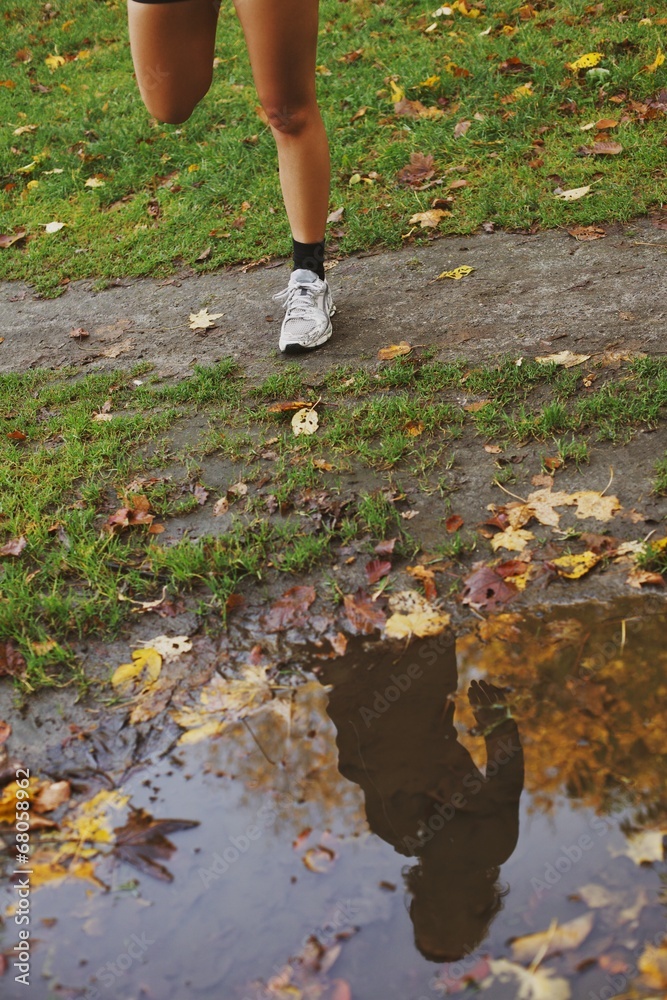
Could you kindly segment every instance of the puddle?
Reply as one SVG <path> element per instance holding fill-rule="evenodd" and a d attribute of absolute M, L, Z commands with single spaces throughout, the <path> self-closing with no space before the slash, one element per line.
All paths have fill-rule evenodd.
<path fill-rule="evenodd" d="M 444 995 L 558 1000 L 622 996 L 637 979 L 636 964 L 649 943 L 660 943 L 665 932 L 663 832 L 667 832 L 667 660 L 664 605 L 650 599 L 554 610 L 547 616 L 498 615 L 455 641 L 449 634 L 390 648 L 357 638 L 340 658 L 312 660 L 319 677 L 295 689 L 280 711 L 271 706 L 216 738 L 177 747 L 165 758 L 145 762 L 121 786 L 130 803 L 116 811 L 113 825 L 123 826 L 129 806 L 162 818 L 200 821 L 194 828 L 162 830 L 172 848 L 159 839 L 135 850 L 136 866 L 104 852 L 94 859 L 94 874 L 109 890 L 75 877 L 35 887 L 30 898 L 30 989 L 15 981 L 11 953 L 19 934 L 11 910 L 18 893 L 8 878 L 3 884 L 0 946 L 11 964 L 0 981 L 3 997 L 200 1000 L 317 1000 L 431 1000 Z M 153 863 L 167 869 L 159 879 L 147 873 Z"/>

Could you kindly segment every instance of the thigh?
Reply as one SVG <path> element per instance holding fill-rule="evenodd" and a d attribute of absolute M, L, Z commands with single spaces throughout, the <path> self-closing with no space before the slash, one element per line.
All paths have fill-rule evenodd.
<path fill-rule="evenodd" d="M 145 104 L 152 113 L 167 120 L 182 113 L 184 120 L 207 90 L 211 81 L 219 0 L 178 0 L 174 2 L 143 2 L 128 0 L 128 18 L 131 49 L 138 85 Z"/>
<path fill-rule="evenodd" d="M 258 96 L 262 105 L 276 110 L 298 107 L 311 103 L 315 98 L 315 74 L 318 28 L 318 0 L 234 0 L 237 13 L 244 32 Z"/>

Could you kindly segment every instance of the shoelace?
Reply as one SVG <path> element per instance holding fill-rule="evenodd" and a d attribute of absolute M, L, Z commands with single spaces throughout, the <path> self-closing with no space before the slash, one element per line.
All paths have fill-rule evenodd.
<path fill-rule="evenodd" d="M 272 296 L 273 299 L 280 302 L 298 318 L 307 316 L 309 312 L 315 305 L 314 297 L 316 293 L 313 286 L 315 282 L 305 282 L 303 283 L 296 283 L 289 285 L 282 291 Z M 301 291 L 304 290 L 305 294 Z"/>

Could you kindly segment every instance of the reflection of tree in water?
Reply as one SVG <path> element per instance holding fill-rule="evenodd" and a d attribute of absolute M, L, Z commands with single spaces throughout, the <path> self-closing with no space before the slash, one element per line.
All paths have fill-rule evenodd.
<path fill-rule="evenodd" d="M 464 678 L 473 668 L 494 683 L 512 688 L 511 707 L 520 724 L 526 755 L 526 784 L 535 808 L 551 812 L 562 794 L 602 815 L 631 808 L 634 823 L 640 827 L 656 825 L 667 820 L 667 655 L 664 614 L 648 617 L 635 602 L 610 611 L 598 606 L 585 607 L 577 618 L 569 617 L 547 621 L 508 613 L 490 618 L 480 626 L 479 637 L 467 636 L 459 642 L 459 658 Z"/>
<path fill-rule="evenodd" d="M 331 726 L 326 714 L 327 693 L 320 683 L 313 681 L 294 688 L 291 701 L 283 691 L 280 699 L 247 720 L 247 726 L 241 722 L 229 726 L 222 739 L 210 742 L 207 770 L 234 776 L 245 788 L 239 804 L 252 809 L 271 804 L 275 817 L 272 827 L 275 833 L 295 840 L 306 825 L 320 831 L 328 829 L 339 835 L 356 836 L 366 830 L 362 798 L 357 788 L 341 778 L 337 765 L 337 757 Z"/>
<path fill-rule="evenodd" d="M 512 854 L 518 838 L 518 807 L 523 781 L 523 758 L 516 725 L 507 715 L 499 688 L 473 682 L 468 697 L 477 725 L 483 731 L 488 765 L 484 775 L 457 738 L 452 697 L 457 689 L 457 667 L 453 638 L 442 636 L 397 651 L 367 652 L 358 644 L 343 661 L 335 661 L 323 670 L 323 680 L 333 685 L 327 710 L 336 725 L 340 772 L 363 789 L 370 829 L 403 855 L 419 859 L 405 874 L 416 944 L 424 956 L 437 962 L 454 960 L 473 950 L 485 936 L 489 925 L 502 906 L 504 891 L 498 881 L 500 865 Z"/>

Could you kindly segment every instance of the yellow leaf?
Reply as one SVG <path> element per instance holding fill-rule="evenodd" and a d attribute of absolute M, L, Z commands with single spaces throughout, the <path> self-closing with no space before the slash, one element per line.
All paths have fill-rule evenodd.
<path fill-rule="evenodd" d="M 393 595 L 389 600 L 389 606 L 393 613 L 387 620 L 385 627 L 385 632 L 388 637 L 403 639 L 415 635 L 421 638 L 439 634 L 450 624 L 450 615 L 435 608 L 421 594 L 413 590 L 406 590 Z"/>
<path fill-rule="evenodd" d="M 60 55 L 50 55 L 44 59 L 45 64 L 53 71 L 61 66 L 65 64 L 66 61 L 64 57 Z"/>
<path fill-rule="evenodd" d="M 472 273 L 475 269 L 474 267 L 467 265 L 462 265 L 452 270 L 443 272 L 438 276 L 437 280 L 445 278 L 456 280 L 460 280 L 464 277 Z"/>
<path fill-rule="evenodd" d="M 620 502 L 616 496 L 605 496 L 595 491 L 579 491 L 572 494 L 572 498 L 577 504 L 576 518 L 582 519 L 590 517 L 600 521 L 609 521 L 621 508 Z"/>
<path fill-rule="evenodd" d="M 533 87 L 532 83 L 526 83 L 515 88 L 512 92 L 511 96 L 516 100 L 525 97 L 533 96 Z"/>
<path fill-rule="evenodd" d="M 116 669 L 110 681 L 114 687 L 120 687 L 127 684 L 142 674 L 146 669 L 150 681 L 154 682 L 159 676 L 162 664 L 162 656 L 154 648 L 148 647 L 132 651 L 133 664 L 122 664 Z"/>
<path fill-rule="evenodd" d="M 393 103 L 397 103 L 403 100 L 405 96 L 405 92 L 403 88 L 399 87 L 393 80 L 390 80 L 391 100 Z"/>
<path fill-rule="evenodd" d="M 411 352 L 412 348 L 406 341 L 402 341 L 398 344 L 393 344 L 378 350 L 378 359 L 383 360 L 391 360 L 396 357 L 407 355 Z"/>
<path fill-rule="evenodd" d="M 513 958 L 519 962 L 527 964 L 533 961 L 537 955 L 541 954 L 543 958 L 555 953 L 576 948 L 586 939 L 592 930 L 595 918 L 593 913 L 589 912 L 571 920 L 559 926 L 552 927 L 546 930 L 515 939 L 512 944 L 512 950 Z"/>
<path fill-rule="evenodd" d="M 508 550 L 522 552 L 527 546 L 529 541 L 535 538 L 534 534 L 527 530 L 519 528 L 516 529 L 510 526 L 503 531 L 496 534 L 490 541 L 491 546 L 494 551 L 503 548 Z"/>
<path fill-rule="evenodd" d="M 591 52 L 583 55 L 573 62 L 565 64 L 568 69 L 576 71 L 595 67 L 604 57 L 603 53 L 595 52 Z"/>
<path fill-rule="evenodd" d="M 86 843 L 95 844 L 104 844 L 113 842 L 113 825 L 117 825 L 117 819 L 111 815 L 111 810 L 119 810 L 125 806 L 129 800 L 129 796 L 116 791 L 101 790 L 92 798 L 80 804 L 72 814 L 68 814 L 63 821 L 62 828 L 56 838 L 64 842 L 59 852 L 60 858 L 75 853 L 80 854 L 79 846 Z"/>
<path fill-rule="evenodd" d="M 667 990 L 667 948 L 664 944 L 659 947 L 648 945 L 639 959 L 638 966 L 645 984 L 651 989 L 662 992 Z"/>
<path fill-rule="evenodd" d="M 419 222 L 421 228 L 435 228 L 439 225 L 443 218 L 452 214 L 450 211 L 441 209 L 430 209 L 426 211 L 414 214 L 409 221 L 411 225 Z"/>
<path fill-rule="evenodd" d="M 81 50 L 77 53 L 76 60 L 85 60 L 89 59 L 91 55 L 90 50 Z"/>
<path fill-rule="evenodd" d="M 304 407 L 296 412 L 292 418 L 291 424 L 294 435 L 298 436 L 302 434 L 313 435 L 318 428 L 318 412 L 313 408 L 306 408 Z"/>
<path fill-rule="evenodd" d="M 195 330 L 211 328 L 215 326 L 215 320 L 222 317 L 225 314 L 209 314 L 208 309 L 205 308 L 196 313 L 190 314 L 190 329 Z"/>
<path fill-rule="evenodd" d="M 419 86 L 428 88 L 432 89 L 441 80 L 440 76 L 436 75 L 431 75 L 424 80 L 419 82 Z"/>
<path fill-rule="evenodd" d="M 200 168 L 198 164 L 192 164 L 188 166 L 187 171 L 190 172 L 195 172 L 199 170 Z"/>
<path fill-rule="evenodd" d="M 85 181 L 84 186 L 88 188 L 99 188 L 104 186 L 105 182 L 97 177 L 90 177 Z"/>
<path fill-rule="evenodd" d="M 655 73 L 660 66 L 664 64 L 665 60 L 665 56 L 661 49 L 658 49 L 654 62 L 645 67 L 646 72 Z"/>
<path fill-rule="evenodd" d="M 599 562 L 602 557 L 598 554 L 591 551 L 587 551 L 577 555 L 567 555 L 551 560 L 560 575 L 569 579 L 578 579 L 588 573 Z"/>
<path fill-rule="evenodd" d="M 39 186 L 39 181 L 34 179 L 27 182 L 26 187 L 29 191 Z"/>
<path fill-rule="evenodd" d="M 178 744 L 183 745 L 195 743 L 220 733 L 224 727 L 225 723 L 219 720 L 212 720 L 202 725 L 184 732 L 178 739 Z"/>

